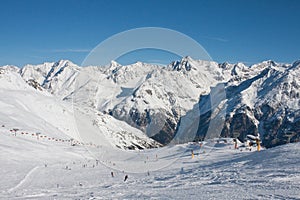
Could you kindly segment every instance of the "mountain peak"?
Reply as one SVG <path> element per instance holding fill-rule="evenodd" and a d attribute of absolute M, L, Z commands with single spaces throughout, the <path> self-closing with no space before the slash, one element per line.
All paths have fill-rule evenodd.
<path fill-rule="evenodd" d="M 60 66 L 61 67 L 74 66 L 78 66 L 71 61 L 69 60 L 60 60 L 56 62 L 55 62 L 53 66 L 56 67 Z"/>
<path fill-rule="evenodd" d="M 193 61 L 194 59 L 193 58 L 189 56 L 186 56 L 182 58 L 181 61 Z"/>
<path fill-rule="evenodd" d="M 190 71 L 192 66 L 191 63 L 193 60 L 190 56 L 187 56 L 183 57 L 180 61 L 178 60 L 171 63 L 171 66 L 173 70 L 182 71 L 180 70 Z"/>
<path fill-rule="evenodd" d="M 10 71 L 16 72 L 20 70 L 17 66 L 11 65 L 7 65 L 0 67 L 0 69 Z"/>
<path fill-rule="evenodd" d="M 271 60 L 268 60 L 261 62 L 266 65 L 273 66 L 273 67 L 277 65 L 278 65 L 275 61 Z"/>
<path fill-rule="evenodd" d="M 110 62 L 110 67 L 118 67 L 122 65 L 117 62 L 113 60 Z"/>

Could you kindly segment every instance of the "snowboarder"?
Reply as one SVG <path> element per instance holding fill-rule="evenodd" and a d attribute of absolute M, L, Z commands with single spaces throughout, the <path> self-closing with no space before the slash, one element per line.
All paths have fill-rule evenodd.
<path fill-rule="evenodd" d="M 125 175 L 124 182 L 128 179 L 128 175 Z"/>

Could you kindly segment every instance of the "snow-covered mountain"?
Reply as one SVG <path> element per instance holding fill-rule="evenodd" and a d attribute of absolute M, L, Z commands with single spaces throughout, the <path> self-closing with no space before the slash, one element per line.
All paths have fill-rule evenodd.
<path fill-rule="evenodd" d="M 47 69 L 50 71 L 57 67 L 55 63 L 52 65 L 48 64 L 43 65 L 42 70 L 39 65 L 33 71 L 32 77 L 24 80 L 20 75 L 26 70 L 30 71 L 31 66 L 27 66 L 22 69 L 12 68 L 0 68 L 0 120 L 1 126 L 11 130 L 15 129 L 23 133 L 30 133 L 34 135 L 41 134 L 48 138 L 59 138 L 59 140 L 72 140 L 77 141 L 83 144 L 91 144 L 103 147 L 110 146 L 126 149 L 138 149 L 158 147 L 160 144 L 149 138 L 137 129 L 130 126 L 124 122 L 117 120 L 111 116 L 102 113 L 87 107 L 79 107 L 62 100 L 51 93 L 55 93 L 51 86 L 52 80 L 47 83 L 46 80 L 50 80 L 51 72 L 49 76 L 43 71 Z M 39 79 L 40 75 L 44 75 L 45 80 Z"/>
<path fill-rule="evenodd" d="M 36 94 L 47 96 L 48 99 L 54 99 L 61 105 L 68 105 L 80 119 L 83 114 L 90 113 L 98 119 L 95 123 L 98 129 L 103 118 L 109 121 L 101 131 L 104 135 L 114 137 L 115 128 L 123 128 L 134 137 L 143 138 L 144 147 L 150 147 L 158 145 L 153 141 L 146 138 L 150 137 L 164 145 L 173 142 L 184 142 L 194 140 L 201 140 L 205 137 L 214 137 L 218 136 L 237 137 L 243 141 L 248 133 L 255 135 L 260 134 L 264 145 L 270 147 L 300 140 L 300 117 L 299 113 L 300 101 L 299 95 L 300 91 L 300 61 L 290 64 L 281 64 L 271 61 L 267 61 L 250 66 L 240 63 L 234 64 L 224 63 L 220 64 L 210 61 L 194 60 L 188 56 L 167 66 L 154 65 L 138 62 L 131 65 L 123 66 L 113 61 L 109 66 L 98 66 L 80 67 L 69 61 L 64 60 L 54 63 L 46 63 L 39 65 L 27 65 L 20 69 L 7 66 L 1 68 L 1 81 L 13 75 L 19 79 L 24 79 L 18 83 L 12 80 L 10 88 L 25 88 Z M 135 145 L 126 139 L 125 145 L 121 145 L 124 149 L 127 145 L 140 146 L 140 143 Z M 8 93 L 7 89 L 3 89 L 3 94 Z M 58 113 L 54 109 L 53 114 Z"/>
<path fill-rule="evenodd" d="M 300 99 L 299 92 L 300 94 L 300 62 L 295 62 L 291 65 L 285 64 L 278 64 L 272 61 L 268 61 L 245 68 L 239 68 L 239 72 L 235 73 L 227 83 L 225 88 L 226 94 L 226 109 L 225 126 L 223 127 L 221 136 L 226 136 L 237 137 L 243 141 L 247 134 L 257 135 L 258 133 L 261 135 L 263 143 L 266 147 L 270 147 L 291 142 L 298 142 L 300 139 L 300 117 L 299 113 Z M 219 113 L 212 116 L 210 113 L 213 109 L 202 115 L 209 118 L 218 118 Z M 229 66 L 236 72 L 237 65 Z M 198 130 L 200 136 L 203 132 Z"/>

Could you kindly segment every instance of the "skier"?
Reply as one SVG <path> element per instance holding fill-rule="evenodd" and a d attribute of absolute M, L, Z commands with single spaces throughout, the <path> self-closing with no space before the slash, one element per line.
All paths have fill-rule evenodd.
<path fill-rule="evenodd" d="M 184 172 L 184 168 L 182 166 L 180 172 L 182 175 Z"/>
<path fill-rule="evenodd" d="M 128 175 L 125 175 L 124 182 L 128 179 Z"/>
<path fill-rule="evenodd" d="M 238 149 L 237 140 L 238 139 L 233 139 L 234 143 L 234 149 Z"/>
<path fill-rule="evenodd" d="M 111 176 L 114 177 L 114 173 L 112 172 L 111 171 Z"/>
<path fill-rule="evenodd" d="M 260 151 L 260 141 L 257 137 L 255 140 L 257 145 L 257 151 Z"/>

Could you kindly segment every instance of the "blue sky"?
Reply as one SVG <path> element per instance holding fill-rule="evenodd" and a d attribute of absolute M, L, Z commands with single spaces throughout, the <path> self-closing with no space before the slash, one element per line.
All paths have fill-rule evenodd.
<path fill-rule="evenodd" d="M 279 62 L 292 62 L 300 59 L 300 0 L 230 0 L 226 1 L 176 0 L 119 0 L 0 0 L 0 65 L 10 64 L 21 66 L 29 63 L 34 64 L 42 63 L 46 61 L 56 61 L 62 59 L 68 59 L 78 64 L 82 62 L 89 52 L 102 41 L 115 34 L 130 29 L 142 27 L 161 27 L 176 30 L 191 37 L 203 46 L 214 60 L 221 62 L 244 62 L 248 64 L 270 59 Z M 146 62 L 154 60 L 162 62 L 168 62 L 177 56 L 162 52 L 147 51 L 128 54 L 119 60 L 125 64 L 139 60 Z"/>

